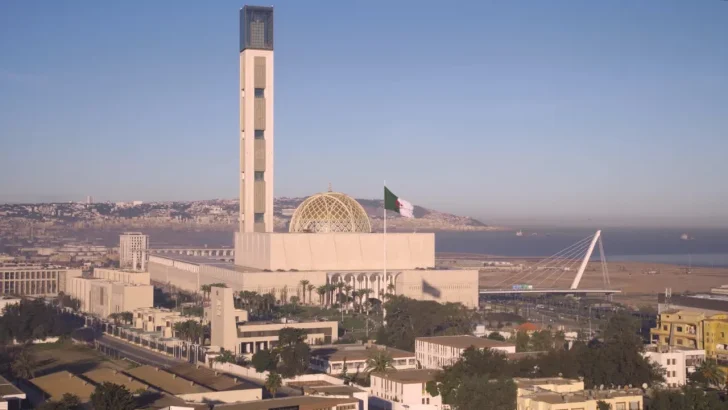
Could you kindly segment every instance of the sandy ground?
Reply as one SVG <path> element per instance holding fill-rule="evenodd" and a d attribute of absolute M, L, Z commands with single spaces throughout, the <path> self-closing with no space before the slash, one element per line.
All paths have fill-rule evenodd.
<path fill-rule="evenodd" d="M 80 345 L 75 345 L 70 342 L 61 344 L 54 343 L 42 344 L 38 344 L 31 347 L 31 350 L 34 355 L 37 362 L 37 366 L 35 372 L 37 377 L 38 376 L 65 370 L 75 374 L 80 374 L 98 368 L 110 368 L 116 370 L 123 370 L 130 367 L 131 363 L 120 360 L 114 360 L 110 359 L 93 349 Z"/>
<path fill-rule="evenodd" d="M 635 306 L 657 303 L 657 293 L 663 293 L 666 288 L 671 288 L 673 293 L 679 293 L 687 291 L 698 292 L 707 292 L 711 289 L 728 283 L 728 268 L 692 268 L 688 274 L 687 268 L 673 265 L 637 262 L 609 262 L 607 265 L 610 282 L 609 288 L 622 290 L 622 294 L 616 295 L 613 300 Z M 539 287 L 558 288 L 568 288 L 575 276 L 578 264 L 570 271 L 557 271 L 544 273 L 539 276 L 539 272 L 528 276 L 522 272 L 483 268 L 480 273 L 480 288 L 510 288 L 512 284 L 531 284 L 535 286 L 540 283 Z M 582 288 L 601 289 L 605 287 L 602 272 L 601 264 L 592 262 L 588 265 L 579 287 Z M 459 266 L 475 265 L 473 259 L 458 259 Z M 537 264 L 532 260 L 510 260 L 514 263 L 524 263 L 527 267 Z M 561 275 L 560 279 L 555 279 Z"/>

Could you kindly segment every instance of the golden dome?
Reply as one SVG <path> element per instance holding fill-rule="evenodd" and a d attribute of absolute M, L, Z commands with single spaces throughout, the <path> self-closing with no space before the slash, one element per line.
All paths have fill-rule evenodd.
<path fill-rule="evenodd" d="M 345 194 L 334 192 L 325 192 L 311 196 L 302 202 L 295 211 L 290 221 L 289 232 L 294 233 L 301 233 L 305 232 L 314 233 L 371 232 L 371 225 L 365 209 L 357 201 Z"/>

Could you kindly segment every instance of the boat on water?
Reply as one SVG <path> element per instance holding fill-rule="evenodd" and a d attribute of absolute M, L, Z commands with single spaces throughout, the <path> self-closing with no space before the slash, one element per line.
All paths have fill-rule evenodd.
<path fill-rule="evenodd" d="M 695 238 L 691 236 L 686 233 L 683 233 L 680 238 L 682 240 L 687 241 L 694 240 Z"/>
<path fill-rule="evenodd" d="M 521 237 L 523 236 L 523 234 L 522 230 L 518 230 L 516 233 L 516 236 Z"/>

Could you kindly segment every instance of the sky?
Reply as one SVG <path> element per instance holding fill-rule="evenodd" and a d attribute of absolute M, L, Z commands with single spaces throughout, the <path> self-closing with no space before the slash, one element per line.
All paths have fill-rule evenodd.
<path fill-rule="evenodd" d="M 415 204 L 474 217 L 491 224 L 507 221 L 728 226 L 728 0 L 506 1 L 322 1 L 275 1 L 275 196 L 305 196 L 332 188 L 359 198 L 380 198 L 384 179 L 393 192 Z M 39 202 L 81 200 L 91 194 L 97 201 L 186 200 L 237 197 L 238 153 L 238 10 L 244 3 L 229 1 L 10 1 L 0 2 L 0 202 Z"/>

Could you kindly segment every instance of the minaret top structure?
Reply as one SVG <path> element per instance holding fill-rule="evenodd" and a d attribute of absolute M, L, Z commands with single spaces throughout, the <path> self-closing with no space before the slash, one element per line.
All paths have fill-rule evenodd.
<path fill-rule="evenodd" d="M 240 50 L 241 52 L 247 49 L 273 50 L 273 7 L 253 6 L 246 5 L 240 11 Z"/>

